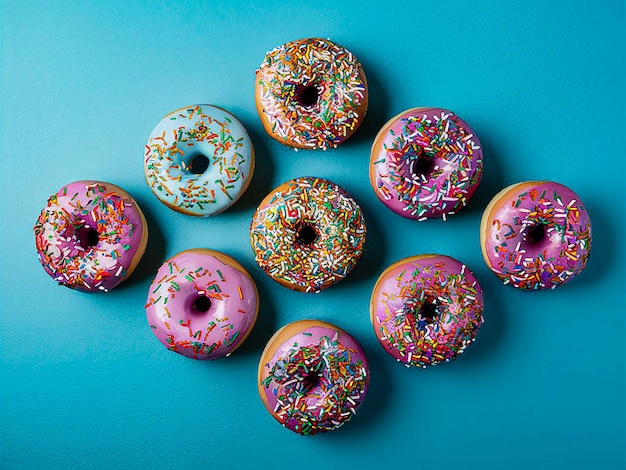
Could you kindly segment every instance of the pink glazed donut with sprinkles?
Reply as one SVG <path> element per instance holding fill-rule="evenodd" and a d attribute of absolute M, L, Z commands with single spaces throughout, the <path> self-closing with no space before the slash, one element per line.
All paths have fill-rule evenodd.
<path fill-rule="evenodd" d="M 346 332 L 331 324 L 314 320 L 303 320 L 286 325 L 275 333 L 266 346 L 262 354 L 258 371 L 258 388 L 262 402 L 273 417 L 286 428 L 301 435 L 311 435 L 336 429 L 351 419 L 366 396 L 369 382 L 369 366 L 364 352 L 357 342 Z"/>
<path fill-rule="evenodd" d="M 78 181 L 65 185 L 48 199 L 47 206 L 42 210 L 34 227 L 36 247 L 39 259 L 45 271 L 61 285 L 84 292 L 107 292 L 129 277 L 145 252 L 148 236 L 148 229 L 144 215 L 134 199 L 122 189 L 110 183 L 95 181 Z"/>
<path fill-rule="evenodd" d="M 480 234 L 483 256 L 488 267 L 505 283 L 524 290 L 553 289 L 564 284 L 584 270 L 590 253 L 591 243 L 591 224 L 588 212 L 579 197 L 570 188 L 555 182 L 538 182 L 534 181 L 515 184 L 504 189 L 493 198 L 483 213 Z"/>
<path fill-rule="evenodd" d="M 431 218 L 446 218 L 466 206 L 480 184 L 483 166 L 481 145 L 470 127 L 451 111 L 438 108 L 415 108 L 403 112 L 387 122 L 377 134 L 371 151 L 370 166 L 370 181 L 376 195 L 389 209 L 402 216 L 421 221 Z"/>
<path fill-rule="evenodd" d="M 204 249 L 191 249 L 180 253 L 171 258 L 161 266 L 149 290 L 146 308 L 148 322 L 153 332 L 160 342 L 170 350 L 190 358 L 203 360 L 220 358 L 229 355 L 246 340 L 256 321 L 258 312 L 258 294 L 255 283 L 246 270 L 234 259 L 220 252 Z"/>
<path fill-rule="evenodd" d="M 483 296 L 481 287 L 471 271 L 463 264 L 448 256 L 427 254 L 407 258 L 394 263 L 381 274 L 374 288 L 370 305 L 370 316 L 377 338 L 385 350 L 398 361 L 408 366 L 426 367 L 454 360 L 474 341 L 478 330 L 483 323 Z"/>

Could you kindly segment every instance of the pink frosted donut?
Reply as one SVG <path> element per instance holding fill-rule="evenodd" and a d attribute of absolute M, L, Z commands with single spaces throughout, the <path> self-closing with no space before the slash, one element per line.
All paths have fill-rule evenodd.
<path fill-rule="evenodd" d="M 397 115 L 385 124 L 376 137 L 371 151 L 370 168 L 370 181 L 376 195 L 389 209 L 402 216 L 422 221 L 431 218 L 444 218 L 455 213 L 466 205 L 477 189 L 482 177 L 482 149 L 471 128 L 461 119 L 450 111 L 438 108 L 414 108 Z"/>
<path fill-rule="evenodd" d="M 370 316 L 378 340 L 390 355 L 407 366 L 424 367 L 453 360 L 462 353 L 473 340 L 483 321 L 483 297 L 480 285 L 470 270 L 460 262 L 448 256 L 428 254 L 411 257 L 395 262 L 381 274 L 374 288 L 370 305 Z"/>
<path fill-rule="evenodd" d="M 219 358 L 229 355 L 246 340 L 256 321 L 258 310 L 258 293 L 254 281 L 243 267 L 234 259 L 220 252 L 204 249 L 191 249 L 177 254 L 161 265 L 149 290 L 146 308 L 148 322 L 155 336 L 170 350 L 191 358 L 202 360 Z"/>
<path fill-rule="evenodd" d="M 263 351 L 258 370 L 258 388 L 262 402 L 273 417 L 286 428 L 303 435 L 310 435 L 335 429 L 351 419 L 364 399 L 367 392 L 369 381 L 369 367 L 364 351 L 350 335 L 338 327 L 321 321 L 303 320 L 286 325 L 275 333 Z"/>
<path fill-rule="evenodd" d="M 130 276 L 144 253 L 147 244 L 148 232 L 146 221 L 139 207 L 133 198 L 120 188 L 110 183 L 95 181 L 78 181 L 66 185 L 48 199 L 47 206 L 42 210 L 34 227 L 36 247 L 39 259 L 46 272 L 60 284 L 73 289 L 88 292 L 108 291 Z"/>
<path fill-rule="evenodd" d="M 505 283 L 526 290 L 553 289 L 565 283 L 585 268 L 591 246 L 591 224 L 588 212 L 579 197 L 570 188 L 554 182 L 523 182 L 506 187 L 492 199 L 483 214 L 480 233 L 483 256 L 488 267 Z"/>

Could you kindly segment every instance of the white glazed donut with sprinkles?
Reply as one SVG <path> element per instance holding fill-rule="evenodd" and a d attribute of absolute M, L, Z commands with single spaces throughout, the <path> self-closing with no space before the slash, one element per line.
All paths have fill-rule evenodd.
<path fill-rule="evenodd" d="M 366 79 L 361 65 L 351 52 L 330 40 L 318 38 L 308 38 L 287 43 L 268 53 L 256 73 L 256 106 L 263 125 L 270 136 L 282 143 L 294 148 L 319 149 L 335 148 L 354 133 L 361 123 L 367 110 L 368 96 Z"/>
<path fill-rule="evenodd" d="M 300 177 L 285 183 L 274 190 L 262 201 L 253 217 L 250 238 L 257 262 L 264 271 L 277 282 L 291 289 L 308 292 L 318 292 L 346 277 L 361 257 L 366 234 L 366 228 L 360 207 L 348 193 L 336 184 L 320 178 Z"/>
<path fill-rule="evenodd" d="M 153 130 L 146 145 L 144 166 L 146 180 L 157 198 L 168 207 L 185 214 L 195 216 L 213 216 L 229 208 L 246 190 L 251 180 L 254 169 L 254 150 L 247 131 L 235 116 L 223 109 L 210 105 L 192 105 L 172 112 L 165 116 Z"/>

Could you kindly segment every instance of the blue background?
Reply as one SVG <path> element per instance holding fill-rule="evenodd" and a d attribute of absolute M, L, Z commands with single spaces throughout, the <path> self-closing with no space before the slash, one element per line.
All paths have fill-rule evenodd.
<path fill-rule="evenodd" d="M 271 2 L 169 2 L 19 1 L 2 3 L 2 93 L 1 248 L 2 356 L 1 387 L 2 467 L 252 467 L 291 468 L 295 466 L 503 468 L 625 466 L 625 400 L 624 187 L 626 76 L 626 13 L 622 1 L 514 2 L 473 1 L 461 2 Z M 330 178 L 350 192 L 362 205 L 368 226 L 367 252 L 348 279 L 318 295 L 297 294 L 274 283 L 256 266 L 248 240 L 249 222 L 258 202 L 275 186 L 295 176 L 308 175 Z M 339 150 L 295 153 L 264 134 L 253 103 L 254 72 L 267 51 L 285 42 L 308 36 L 328 37 L 352 50 L 363 64 L 370 87 L 370 108 L 363 126 Z M 404 256 L 429 252 L 447 254 L 462 260 L 475 272 L 485 292 L 485 323 L 475 344 L 458 361 L 428 370 L 407 369 L 390 358 L 377 343 L 367 314 L 371 290 L 382 269 Z M 419 223 L 396 216 L 377 200 L 368 182 L 368 155 L 375 133 L 389 117 L 414 106 L 437 106 L 454 110 L 474 128 L 484 147 L 484 181 L 468 208 L 449 220 Z M 318 318 L 342 326 L 361 342 L 371 362 L 371 392 L 356 417 L 338 431 L 311 438 L 300 437 L 279 426 L 264 409 L 256 390 L 256 368 L 264 343 L 281 325 L 302 318 Z M 530 179 L 551 179 L 572 187 L 585 202 L 593 221 L 593 248 L 587 270 L 563 289 L 528 294 L 501 284 L 485 267 L 479 247 L 479 219 L 491 196 L 507 184 Z M 44 273 L 36 257 L 32 227 L 47 198 L 64 184 L 79 179 L 99 179 L 120 185 L 135 197 L 148 217 L 150 236 L 147 252 L 133 277 L 107 295 L 87 295 L 59 287 Z M 259 321 L 247 342 L 232 357 L 210 363 L 193 361 L 166 351 L 150 332 L 143 308 L 152 277 L 165 258 L 192 246 L 218 249 L 235 257 L 253 274 L 261 294 Z M 152 128 L 167 112 L 192 103 L 213 103 L 231 110 L 248 128 L 257 151 L 257 169 L 250 188 L 230 210 L 212 219 L 194 219 L 166 209 L 153 195 L 143 179 L 143 147 Z"/>

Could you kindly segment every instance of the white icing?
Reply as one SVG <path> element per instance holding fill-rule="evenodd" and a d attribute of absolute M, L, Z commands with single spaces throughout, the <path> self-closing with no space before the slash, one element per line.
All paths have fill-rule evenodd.
<path fill-rule="evenodd" d="M 156 196 L 168 206 L 174 206 L 186 213 L 197 216 L 211 216 L 226 210 L 244 193 L 254 168 L 254 155 L 252 143 L 247 132 L 241 123 L 230 113 L 213 105 L 192 105 L 167 114 L 153 130 L 147 143 L 144 166 L 147 181 Z M 191 162 L 199 155 L 204 155 L 209 161 L 207 169 L 201 174 L 196 174 L 190 171 Z"/>

